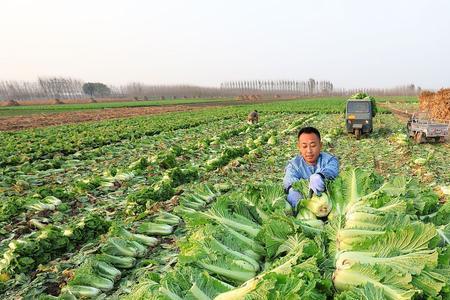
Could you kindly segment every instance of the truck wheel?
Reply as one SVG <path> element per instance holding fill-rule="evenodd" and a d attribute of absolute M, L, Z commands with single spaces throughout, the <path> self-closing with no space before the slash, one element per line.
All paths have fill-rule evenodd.
<path fill-rule="evenodd" d="M 416 132 L 415 136 L 415 140 L 417 144 L 421 144 L 422 142 L 423 133 L 421 132 Z"/>
<path fill-rule="evenodd" d="M 357 140 L 359 140 L 361 137 L 361 129 L 355 129 L 355 135 Z"/>

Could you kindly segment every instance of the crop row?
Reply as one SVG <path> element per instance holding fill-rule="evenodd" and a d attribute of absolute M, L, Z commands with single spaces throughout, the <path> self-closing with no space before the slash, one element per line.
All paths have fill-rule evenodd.
<path fill-rule="evenodd" d="M 145 136 L 152 136 L 161 132 L 193 127 L 225 118 L 238 117 L 244 120 L 248 111 L 255 108 L 259 109 L 262 116 L 277 112 L 286 112 L 309 113 L 315 112 L 330 113 L 339 113 L 344 111 L 345 102 L 341 99 L 314 99 L 247 105 L 224 108 L 208 109 L 206 114 L 204 110 L 188 112 L 180 112 L 148 117 L 138 117 L 130 119 L 124 119 L 54 127 L 16 132 L 6 132 L 0 133 L 0 167 L 21 164 L 28 161 L 51 158 L 55 156 L 66 155 L 88 148 L 96 148 L 103 145 L 120 142 L 124 140 L 133 140 Z"/>

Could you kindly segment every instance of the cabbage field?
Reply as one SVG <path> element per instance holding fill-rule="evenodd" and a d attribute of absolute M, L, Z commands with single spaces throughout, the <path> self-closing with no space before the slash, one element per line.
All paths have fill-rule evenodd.
<path fill-rule="evenodd" d="M 217 108 L 21 131 L 0 133 L 0 299 L 314 299 L 364 300 L 450 299 L 450 149 L 448 144 L 416 144 L 407 138 L 405 123 L 382 108 L 375 118 L 373 134 L 358 140 L 344 132 L 344 99 L 313 99 Z M 335 154 L 340 159 L 341 173 L 337 179 L 329 183 L 320 208 L 304 201 L 297 216 L 287 207 L 282 187 L 284 168 L 288 160 L 297 154 L 295 146 L 298 129 L 306 125 L 316 126 L 321 132 L 325 150 Z M 245 123 L 247 113 L 254 109 L 260 111 L 260 122 L 254 126 Z"/>

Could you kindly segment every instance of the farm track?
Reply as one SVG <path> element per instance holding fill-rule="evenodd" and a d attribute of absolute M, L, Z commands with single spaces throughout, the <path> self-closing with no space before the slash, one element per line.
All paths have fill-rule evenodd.
<path fill-rule="evenodd" d="M 412 114 L 399 109 L 393 108 L 391 106 L 387 105 L 384 103 L 379 103 L 376 105 L 378 105 L 389 110 L 395 115 L 399 117 L 402 121 L 408 119 L 411 115 Z"/>

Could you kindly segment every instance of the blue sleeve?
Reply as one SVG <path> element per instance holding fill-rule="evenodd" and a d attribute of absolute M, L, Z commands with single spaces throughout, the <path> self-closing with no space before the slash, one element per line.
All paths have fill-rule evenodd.
<path fill-rule="evenodd" d="M 325 177 L 327 179 L 334 179 L 338 176 L 339 172 L 339 162 L 337 158 L 333 156 L 331 156 L 331 157 L 325 165 L 321 168 L 320 173 L 322 173 Z"/>
<path fill-rule="evenodd" d="M 286 189 L 290 186 L 295 182 L 301 179 L 298 175 L 292 163 L 293 162 L 289 162 L 285 169 L 285 175 L 283 181 L 284 188 Z"/>

